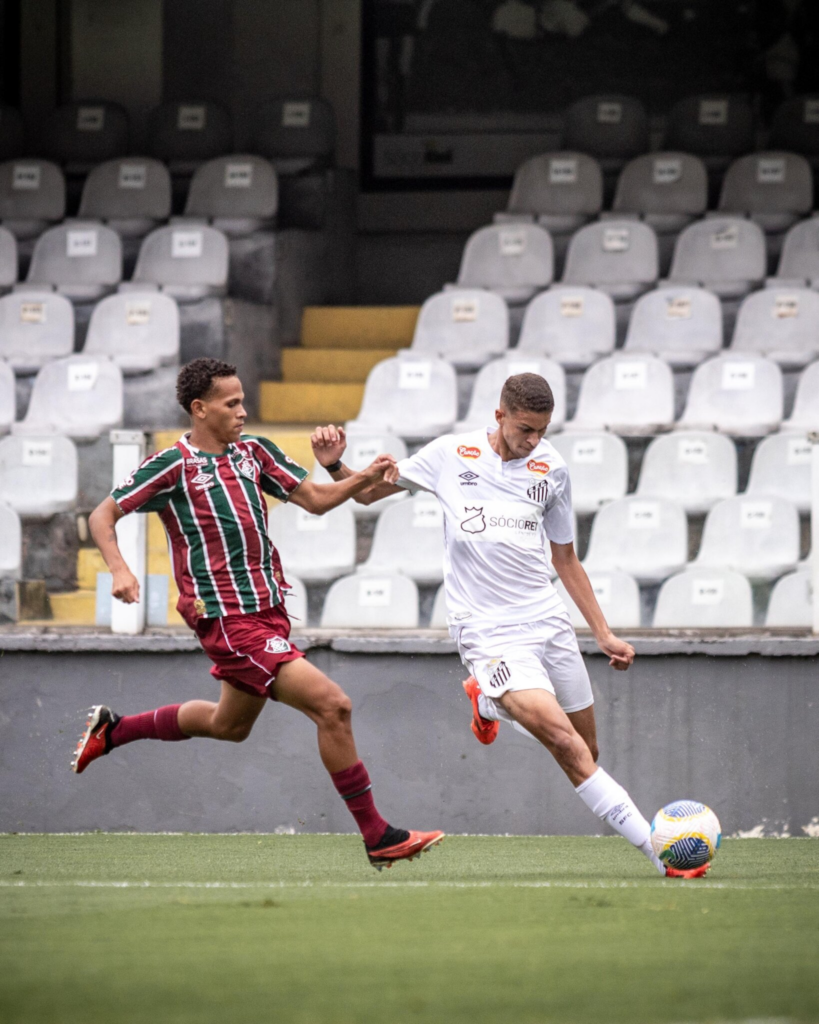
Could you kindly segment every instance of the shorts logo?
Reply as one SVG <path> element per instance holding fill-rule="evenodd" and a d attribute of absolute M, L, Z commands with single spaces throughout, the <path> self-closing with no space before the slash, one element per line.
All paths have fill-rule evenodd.
<path fill-rule="evenodd" d="M 280 637 L 273 637 L 266 640 L 265 652 L 273 654 L 283 654 L 291 651 L 291 646 L 288 640 Z"/>
<path fill-rule="evenodd" d="M 545 462 L 531 459 L 527 462 L 526 469 L 539 476 L 545 476 L 550 471 L 550 465 Z"/>
<path fill-rule="evenodd" d="M 470 511 L 473 515 L 469 516 L 461 522 L 460 528 L 467 533 L 480 533 L 486 531 L 486 521 L 483 512 L 483 506 L 479 507 L 465 507 L 464 511 L 467 515 Z"/>
<path fill-rule="evenodd" d="M 504 661 L 500 661 L 497 666 L 496 670 L 490 678 L 489 682 L 489 686 L 494 689 L 498 689 L 508 682 L 510 677 L 510 671 Z"/>
<path fill-rule="evenodd" d="M 459 445 L 457 448 L 457 453 L 461 458 L 474 459 L 480 458 L 481 454 L 481 449 L 475 446 Z"/>
<path fill-rule="evenodd" d="M 237 464 L 237 468 L 240 473 L 247 478 L 255 482 L 256 476 L 256 466 L 252 459 L 245 457 Z"/>
<path fill-rule="evenodd" d="M 539 503 L 545 503 L 548 495 L 548 483 L 545 481 L 539 481 L 529 486 L 527 490 L 527 496 L 532 500 Z"/>
<path fill-rule="evenodd" d="M 213 480 L 214 474 L 212 473 L 199 473 L 194 477 L 192 478 L 191 483 L 196 486 L 198 491 L 202 491 L 210 488 L 214 486 Z"/>
<path fill-rule="evenodd" d="M 475 486 L 477 485 L 473 482 L 479 479 L 479 475 L 469 470 L 458 475 L 461 482 L 461 486 Z"/>

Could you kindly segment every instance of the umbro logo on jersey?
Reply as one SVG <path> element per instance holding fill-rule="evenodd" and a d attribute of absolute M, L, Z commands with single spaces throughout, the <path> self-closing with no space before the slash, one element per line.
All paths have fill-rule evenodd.
<path fill-rule="evenodd" d="M 479 475 L 470 470 L 458 475 L 461 482 L 461 486 L 475 486 L 477 485 L 473 482 L 479 479 Z"/>
<path fill-rule="evenodd" d="M 197 490 L 201 491 L 214 486 L 213 480 L 214 474 L 212 473 L 199 473 L 192 479 L 191 483 L 196 486 Z"/>
<path fill-rule="evenodd" d="M 245 457 L 237 465 L 238 471 L 247 478 L 255 482 L 256 476 L 256 465 L 252 459 Z"/>
<path fill-rule="evenodd" d="M 545 481 L 539 481 L 529 486 L 527 490 L 527 496 L 532 500 L 539 503 L 545 503 L 548 495 L 548 482 L 544 480 Z"/>
<path fill-rule="evenodd" d="M 486 521 L 483 506 L 479 507 L 465 507 L 465 513 L 474 513 L 460 523 L 460 528 L 467 533 L 480 533 L 486 531 Z"/>
<path fill-rule="evenodd" d="M 271 637 L 266 641 L 265 652 L 273 654 L 283 654 L 291 651 L 291 646 L 288 640 L 281 637 Z"/>
<path fill-rule="evenodd" d="M 458 455 L 463 458 L 472 459 L 480 458 L 481 454 L 481 450 L 478 446 L 459 445 L 456 450 Z"/>

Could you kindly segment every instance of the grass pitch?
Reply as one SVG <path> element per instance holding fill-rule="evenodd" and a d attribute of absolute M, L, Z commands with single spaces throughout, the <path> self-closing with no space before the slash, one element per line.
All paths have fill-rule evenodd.
<path fill-rule="evenodd" d="M 76 1024 L 110 1020 L 117 1024 L 367 1024 L 511 1022 L 515 1024 L 677 1024 L 681 1022 L 763 1020 L 819 1021 L 819 840 L 726 841 L 707 880 L 682 883 L 658 878 L 646 861 L 619 838 L 451 837 L 421 859 L 378 874 L 366 864 L 359 839 L 351 836 L 156 836 L 92 834 L 79 836 L 0 835 L 0 1019 L 6 1024 Z"/>

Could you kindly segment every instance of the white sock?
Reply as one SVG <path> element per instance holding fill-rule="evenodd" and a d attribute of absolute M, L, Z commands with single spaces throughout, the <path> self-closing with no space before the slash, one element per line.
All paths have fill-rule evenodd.
<path fill-rule="evenodd" d="M 650 840 L 650 825 L 640 812 L 625 789 L 602 769 L 598 768 L 593 775 L 576 788 L 576 792 L 593 813 L 606 822 L 624 837 L 650 860 L 661 874 L 665 876 L 665 868 L 653 851 Z"/>
<path fill-rule="evenodd" d="M 481 692 L 479 692 L 478 699 L 478 705 L 480 716 L 488 720 L 499 721 L 499 716 L 496 709 L 495 701 L 488 698 Z"/>

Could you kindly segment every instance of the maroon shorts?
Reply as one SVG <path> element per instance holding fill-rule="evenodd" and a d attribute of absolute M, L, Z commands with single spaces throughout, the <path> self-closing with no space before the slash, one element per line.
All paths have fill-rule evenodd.
<path fill-rule="evenodd" d="M 291 624 L 282 604 L 256 613 L 231 615 L 212 619 L 200 619 L 196 625 L 196 631 L 203 648 L 213 663 L 211 673 L 216 679 L 226 681 L 235 688 L 251 695 L 275 699 L 271 686 L 281 666 L 305 655 L 289 642 Z"/>

